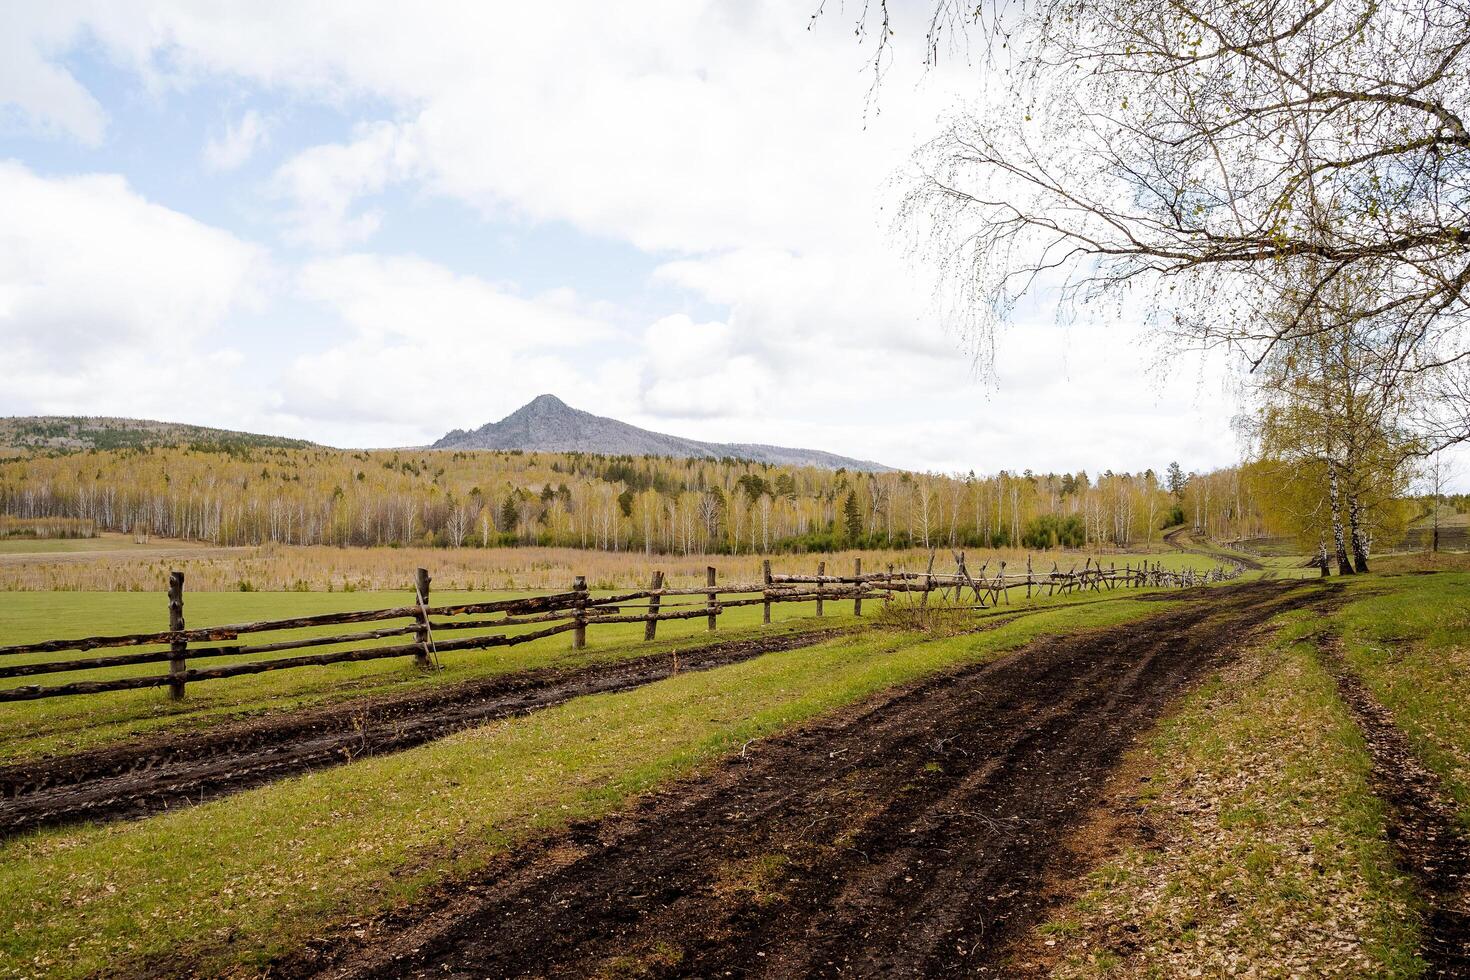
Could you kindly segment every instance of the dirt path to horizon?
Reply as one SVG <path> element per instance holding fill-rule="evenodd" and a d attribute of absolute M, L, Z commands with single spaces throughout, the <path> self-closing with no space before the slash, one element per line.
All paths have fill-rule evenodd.
<path fill-rule="evenodd" d="M 1138 623 L 1039 641 L 1003 658 L 890 691 L 794 732 L 749 745 L 706 776 L 670 785 L 622 814 L 565 829 L 523 845 L 472 877 L 448 882 L 414 906 L 378 921 L 359 922 L 276 965 L 281 975 L 485 977 L 490 976 L 1003 976 L 1005 947 L 1044 911 L 1044 880 L 1068 860 L 1062 843 L 1091 807 L 1121 756 L 1177 696 L 1237 653 L 1275 613 L 1320 602 L 1332 593 L 1311 585 L 1270 582 L 1223 588 Z"/>
<path fill-rule="evenodd" d="M 1193 533 L 1184 525 L 1167 533 L 1162 537 L 1165 543 L 1177 550 L 1210 558 L 1216 562 L 1227 561 L 1237 562 L 1247 570 L 1262 571 L 1266 566 L 1255 559 L 1241 553 L 1233 554 L 1227 558 L 1198 545 L 1193 538 Z"/>

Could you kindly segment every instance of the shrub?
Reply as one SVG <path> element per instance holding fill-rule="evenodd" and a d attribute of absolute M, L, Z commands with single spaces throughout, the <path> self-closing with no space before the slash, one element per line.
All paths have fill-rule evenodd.
<path fill-rule="evenodd" d="M 1025 547 L 1046 550 L 1057 547 L 1079 548 L 1085 545 L 1085 525 L 1079 516 L 1075 515 L 1064 518 L 1048 514 L 1038 516 L 1027 523 L 1023 531 L 1021 542 Z"/>

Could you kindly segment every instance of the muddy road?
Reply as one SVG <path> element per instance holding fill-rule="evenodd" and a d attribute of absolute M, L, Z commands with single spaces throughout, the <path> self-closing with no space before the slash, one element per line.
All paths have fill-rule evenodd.
<path fill-rule="evenodd" d="M 343 764 L 357 758 L 406 749 L 488 721 L 547 708 L 579 696 L 625 690 L 666 678 L 676 670 L 675 653 L 667 652 L 576 668 L 549 668 L 515 673 L 423 691 L 357 699 L 336 705 L 272 715 L 224 725 L 198 734 L 169 734 L 96 750 L 0 768 L 0 837 L 69 822 L 137 817 L 172 807 L 193 804 L 305 771 Z M 677 670 L 705 670 L 768 653 L 813 645 L 844 631 L 828 630 L 790 633 L 677 649 Z"/>
<path fill-rule="evenodd" d="M 1234 656 L 1272 614 L 1321 601 L 1331 593 L 1318 586 L 1272 582 L 1219 589 L 1139 623 L 1040 641 L 1001 659 L 895 690 L 793 733 L 749 745 L 701 778 L 674 784 L 625 813 L 529 842 L 468 880 L 451 881 L 413 907 L 384 919 L 360 923 L 275 966 L 281 975 L 482 977 L 622 975 L 679 976 L 886 976 L 1004 975 L 1005 944 L 1041 914 L 1043 878 L 1058 873 L 1066 834 L 1087 813 L 1122 754 L 1178 694 Z"/>

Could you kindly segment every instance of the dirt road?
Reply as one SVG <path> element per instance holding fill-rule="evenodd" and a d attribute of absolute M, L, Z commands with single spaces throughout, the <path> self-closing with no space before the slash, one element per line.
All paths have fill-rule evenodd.
<path fill-rule="evenodd" d="M 308 770 L 342 764 L 355 758 L 405 749 L 490 720 L 539 710 L 583 695 L 625 690 L 669 677 L 676 667 L 675 655 L 668 652 L 572 669 L 537 669 L 424 691 L 364 698 L 326 707 L 278 714 L 225 725 L 200 734 L 170 734 L 62 757 L 0 768 L 0 836 L 67 822 L 138 816 L 166 808 L 192 804 Z M 677 670 L 706 670 L 764 654 L 815 644 L 842 631 L 828 629 L 686 647 L 677 652 Z"/>
<path fill-rule="evenodd" d="M 1182 526 L 1163 535 L 1164 542 L 1177 550 L 1206 557 L 1216 562 L 1234 562 L 1248 570 L 1260 571 L 1266 569 L 1262 563 L 1242 553 L 1233 553 L 1227 557 L 1213 551 L 1207 546 L 1202 546 L 1194 539 L 1193 532 Z"/>
<path fill-rule="evenodd" d="M 1273 613 L 1322 601 L 1330 592 L 1315 585 L 1272 582 L 1219 589 L 1136 624 L 1040 641 L 1005 658 L 890 692 L 795 733 L 752 744 L 707 777 L 675 784 L 625 813 L 530 842 L 469 880 L 453 881 L 415 906 L 384 920 L 363 923 L 277 965 L 279 974 L 354 976 L 886 976 L 1002 975 L 1005 944 L 1040 914 L 1042 878 L 1057 874 L 1065 835 L 1087 812 L 1120 756 L 1177 695 L 1232 656 Z"/>

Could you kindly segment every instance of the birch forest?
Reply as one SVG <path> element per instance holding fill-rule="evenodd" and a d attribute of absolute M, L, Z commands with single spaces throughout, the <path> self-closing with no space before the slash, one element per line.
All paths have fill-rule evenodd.
<path fill-rule="evenodd" d="M 89 522 L 100 530 L 230 545 L 266 544 L 475 548 L 541 545 L 667 554 L 816 552 L 856 548 L 1148 546 L 1159 543 L 1161 528 L 1186 523 L 1219 540 L 1249 539 L 1291 530 L 1273 517 L 1260 488 L 1272 476 L 1259 464 L 1194 475 L 1176 465 L 1140 473 L 869 474 L 808 468 L 789 469 L 746 462 L 516 452 L 355 451 L 213 446 L 147 448 L 17 457 L 0 462 L 0 513 L 23 521 L 47 518 Z"/>

